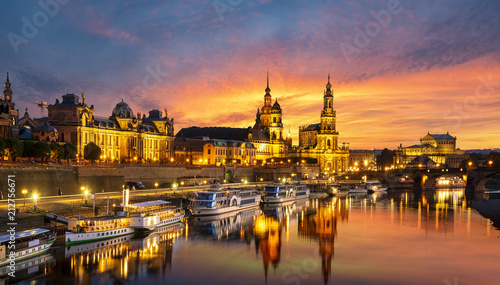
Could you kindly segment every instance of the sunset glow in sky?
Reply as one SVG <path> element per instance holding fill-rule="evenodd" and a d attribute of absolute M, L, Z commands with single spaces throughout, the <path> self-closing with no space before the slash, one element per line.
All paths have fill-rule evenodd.
<path fill-rule="evenodd" d="M 47 101 L 51 104 L 68 92 L 78 94 L 86 92 L 87 103 L 95 106 L 97 116 L 109 116 L 114 106 L 123 99 L 136 112 L 146 113 L 150 110 L 167 108 L 175 123 L 175 132 L 190 126 L 213 126 L 244 127 L 253 126 L 256 110 L 262 106 L 266 85 L 266 71 L 269 67 L 271 96 L 281 104 L 286 132 L 290 128 L 295 144 L 298 144 L 298 126 L 319 122 L 327 76 L 331 73 L 340 142 L 349 142 L 352 149 L 387 148 L 416 144 L 426 133 L 449 133 L 458 138 L 457 146 L 463 149 L 500 147 L 500 66 L 500 1 L 303 1 L 241 0 L 193 1 L 98 1 L 42 0 L 43 6 L 34 1 L 2 1 L 0 5 L 3 15 L 0 27 L 0 80 L 4 82 L 6 71 L 10 74 L 15 99 Z M 31 116 L 41 116 L 37 106 L 18 102 L 21 115 L 28 106 Z"/>

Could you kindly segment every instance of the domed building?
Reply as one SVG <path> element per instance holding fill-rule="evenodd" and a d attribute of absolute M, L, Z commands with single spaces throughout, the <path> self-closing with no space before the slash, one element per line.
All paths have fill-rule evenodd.
<path fill-rule="evenodd" d="M 103 160 L 110 161 L 158 162 L 169 161 L 173 150 L 173 119 L 169 118 L 165 109 L 165 116 L 160 110 L 153 110 L 149 112 L 149 118 L 139 112 L 134 113 L 131 107 L 122 100 L 116 104 L 109 117 L 102 117 L 94 116 L 94 106 L 87 106 L 85 95 L 82 91 L 81 98 L 73 94 L 62 95 L 63 101 L 56 100 L 55 104 L 48 106 L 49 113 L 48 122 L 59 130 L 61 142 L 71 142 L 77 146 L 79 158 L 83 156 L 83 149 L 89 142 L 94 142 L 101 148 Z"/>
<path fill-rule="evenodd" d="M 122 101 L 118 103 L 115 107 L 112 112 L 112 116 L 110 117 L 128 118 L 132 118 L 133 117 L 133 113 L 132 110 L 127 103 L 124 102 L 122 98 Z"/>
<path fill-rule="evenodd" d="M 50 143 L 59 141 L 59 134 L 56 128 L 52 126 L 47 122 L 46 123 L 38 127 L 32 131 L 31 130 L 32 140 L 37 141 L 48 142 Z"/>

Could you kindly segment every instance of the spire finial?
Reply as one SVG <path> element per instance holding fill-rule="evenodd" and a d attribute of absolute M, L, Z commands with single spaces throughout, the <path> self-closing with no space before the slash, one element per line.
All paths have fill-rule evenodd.
<path fill-rule="evenodd" d="M 328 73 L 328 83 L 330 83 L 330 73 Z"/>
<path fill-rule="evenodd" d="M 269 66 L 267 69 L 267 86 L 265 90 L 266 94 L 269 94 L 271 90 L 269 87 Z"/>
<path fill-rule="evenodd" d="M 7 71 L 7 82 L 9 82 L 9 73 Z"/>
<path fill-rule="evenodd" d="M 269 88 L 269 65 L 267 68 L 267 88 Z"/>

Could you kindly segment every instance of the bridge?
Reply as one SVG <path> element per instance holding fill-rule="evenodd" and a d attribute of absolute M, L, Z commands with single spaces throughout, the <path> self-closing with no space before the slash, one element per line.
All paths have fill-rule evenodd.
<path fill-rule="evenodd" d="M 412 168 L 389 170 L 384 173 L 384 179 L 387 181 L 388 185 L 394 187 L 401 183 L 402 180 L 409 178 L 413 180 L 415 184 L 420 184 L 425 189 L 434 188 L 437 179 L 441 177 L 453 177 L 457 176 L 462 178 L 467 181 L 466 189 L 476 191 L 484 191 L 486 182 L 495 175 L 500 174 L 500 167 L 480 167 L 458 168 L 431 168 L 419 167 L 417 168 Z"/>

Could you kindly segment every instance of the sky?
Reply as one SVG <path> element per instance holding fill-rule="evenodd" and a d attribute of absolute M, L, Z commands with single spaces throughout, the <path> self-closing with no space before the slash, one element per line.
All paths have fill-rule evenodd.
<path fill-rule="evenodd" d="M 500 1 L 412 1 L 408 0 L 368 1 L 217 0 L 213 1 L 116 1 L 41 0 L 37 1 L 1 1 L 0 8 L 4 15 L 0 20 L 0 81 L 9 72 L 15 100 L 32 101 L 41 100 L 52 104 L 64 94 L 85 92 L 88 105 L 95 105 L 95 116 L 110 116 L 115 105 L 123 99 L 136 112 L 146 113 L 153 109 L 166 109 L 175 123 L 175 132 L 190 126 L 211 126 L 244 127 L 253 126 L 257 109 L 263 106 L 268 69 L 272 100 L 277 99 L 283 110 L 284 130 L 290 133 L 298 145 L 298 126 L 318 123 L 323 105 L 323 96 L 329 72 L 333 86 L 339 142 L 349 142 L 351 149 L 394 148 L 416 144 L 428 133 L 449 133 L 457 138 L 457 147 L 467 149 L 500 147 L 500 122 L 497 111 L 500 106 Z M 36 105 L 18 101 L 16 105 L 22 115 L 27 106 L 32 117 L 40 117 L 40 110 Z"/>

